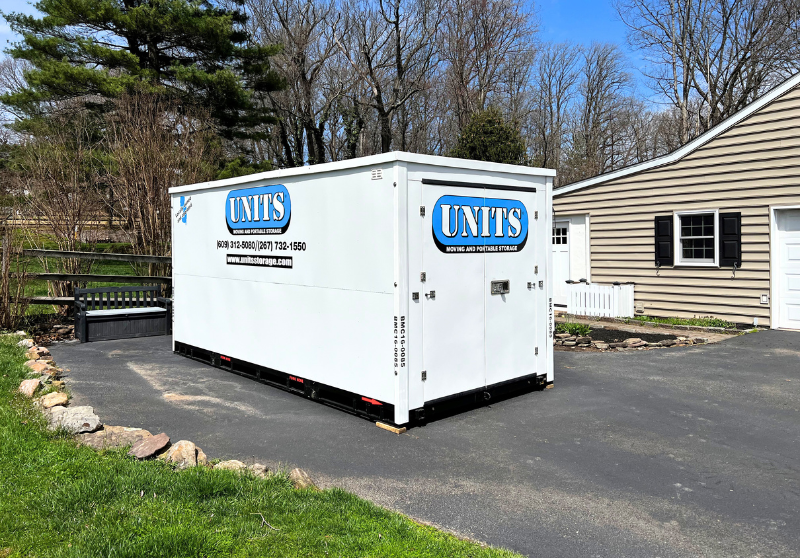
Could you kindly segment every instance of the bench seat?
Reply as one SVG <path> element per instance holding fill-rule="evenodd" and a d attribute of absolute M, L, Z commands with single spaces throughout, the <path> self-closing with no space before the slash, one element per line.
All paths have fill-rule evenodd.
<path fill-rule="evenodd" d="M 86 316 L 109 316 L 130 315 L 137 314 L 160 313 L 165 313 L 167 308 L 155 307 L 142 307 L 140 308 L 123 308 L 115 309 L 93 310 L 87 310 L 85 313 Z"/>
<path fill-rule="evenodd" d="M 118 339 L 170 334 L 172 323 L 171 300 L 159 296 L 159 287 L 105 287 L 107 288 L 75 289 L 75 336 L 82 342 Z"/>

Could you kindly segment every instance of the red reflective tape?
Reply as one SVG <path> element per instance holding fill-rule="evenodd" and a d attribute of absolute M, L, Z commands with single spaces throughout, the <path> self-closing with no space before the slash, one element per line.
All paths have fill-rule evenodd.
<path fill-rule="evenodd" d="M 293 376 L 289 376 L 289 379 L 293 381 L 296 381 L 300 383 L 304 383 L 304 381 L 302 378 L 298 378 Z"/>
<path fill-rule="evenodd" d="M 220 359 L 223 360 L 227 361 L 231 361 L 231 359 L 232 358 L 221 355 L 220 354 Z"/>
<path fill-rule="evenodd" d="M 362 401 L 364 401 L 374 405 L 383 405 L 382 403 L 377 400 L 371 398 L 363 397 L 362 396 Z"/>

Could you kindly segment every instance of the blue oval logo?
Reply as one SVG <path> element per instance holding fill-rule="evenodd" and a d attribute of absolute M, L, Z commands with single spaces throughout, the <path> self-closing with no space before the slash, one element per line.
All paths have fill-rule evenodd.
<path fill-rule="evenodd" d="M 289 193 L 284 185 L 270 185 L 230 191 L 226 200 L 226 216 L 229 232 L 234 235 L 283 234 L 289 228 L 291 213 L 291 201 Z"/>
<path fill-rule="evenodd" d="M 492 252 L 516 252 L 522 250 L 527 240 L 529 219 L 527 211 L 523 203 L 517 200 L 445 195 L 438 199 L 432 213 L 433 237 L 437 246 L 442 252 L 451 253 Z"/>

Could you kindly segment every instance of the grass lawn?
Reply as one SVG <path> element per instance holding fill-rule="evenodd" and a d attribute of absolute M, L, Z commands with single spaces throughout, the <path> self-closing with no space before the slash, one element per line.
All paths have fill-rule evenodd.
<path fill-rule="evenodd" d="M 138 462 L 116 450 L 99 453 L 77 445 L 66 435 L 46 432 L 43 419 L 29 401 L 14 393 L 25 375 L 23 352 L 15 346 L 17 337 L 2 336 L 0 342 L 0 557 L 15 556 L 136 557 L 181 556 L 358 557 L 365 556 L 508 557 L 517 555 L 506 551 L 482 547 L 414 522 L 335 488 L 322 491 L 294 490 L 284 475 L 275 475 L 263 480 L 247 475 L 199 467 L 177 472 L 162 462 Z M 262 516 L 272 526 L 262 525 Z"/>

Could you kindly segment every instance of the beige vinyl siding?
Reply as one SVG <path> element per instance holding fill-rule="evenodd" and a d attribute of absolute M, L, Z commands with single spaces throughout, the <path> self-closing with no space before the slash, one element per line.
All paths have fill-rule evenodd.
<path fill-rule="evenodd" d="M 757 316 L 761 325 L 769 325 L 770 307 L 759 302 L 762 294 L 770 294 L 769 206 L 800 205 L 800 90 L 795 88 L 677 162 L 633 174 L 561 195 L 556 191 L 554 206 L 556 215 L 589 213 L 590 217 L 591 277 L 594 283 L 635 282 L 635 301 L 643 303 L 646 314 L 663 317 L 713 316 L 748 324 Z M 732 268 L 716 268 L 679 266 L 657 270 L 654 264 L 654 216 L 692 210 L 742 212 L 742 268 L 733 273 Z"/>

